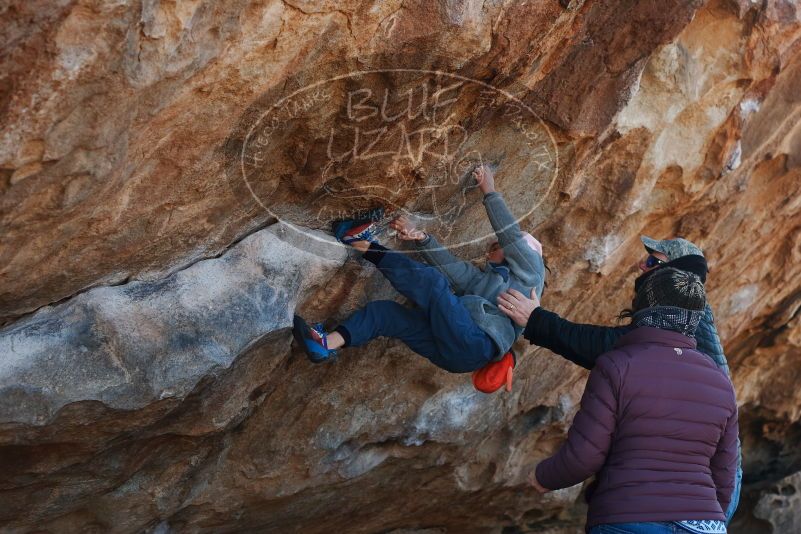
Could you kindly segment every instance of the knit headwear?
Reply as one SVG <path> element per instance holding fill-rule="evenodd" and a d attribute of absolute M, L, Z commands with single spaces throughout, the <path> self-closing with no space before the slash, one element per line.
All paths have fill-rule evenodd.
<path fill-rule="evenodd" d="M 636 294 L 633 304 L 634 313 L 633 322 L 636 326 L 648 326 L 676 331 L 689 336 L 693 336 L 706 304 L 706 296 L 703 283 L 699 276 L 670 267 L 658 269 L 644 281 Z"/>
<path fill-rule="evenodd" d="M 646 308 L 657 306 L 669 306 L 682 308 L 694 311 L 703 310 L 706 303 L 706 296 L 703 282 L 699 277 L 691 273 L 674 268 L 670 267 L 657 270 L 654 274 L 646 279 L 635 296 L 634 305 L 635 312 Z"/>

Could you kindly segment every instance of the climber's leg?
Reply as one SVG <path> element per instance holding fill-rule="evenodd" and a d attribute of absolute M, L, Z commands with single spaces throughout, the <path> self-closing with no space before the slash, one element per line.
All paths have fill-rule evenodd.
<path fill-rule="evenodd" d="M 298 344 L 302 348 L 313 363 L 320 363 L 336 356 L 338 349 L 344 346 L 360 346 L 377 337 L 390 337 L 399 339 L 414 351 L 438 364 L 439 360 L 437 346 L 425 315 L 418 309 L 413 310 L 405 307 L 394 301 L 373 301 L 354 313 L 332 332 L 327 333 L 320 324 L 309 324 L 301 317 L 295 314 L 293 322 L 293 334 Z"/>
<path fill-rule="evenodd" d="M 342 336 L 346 346 L 360 346 L 375 338 L 382 337 L 390 337 L 399 339 L 415 352 L 429 359 L 439 366 L 440 359 L 438 349 L 426 317 L 421 310 L 407 308 L 396 302 L 380 300 L 371 302 L 353 314 L 332 332 L 330 336 L 338 334 Z"/>
<path fill-rule="evenodd" d="M 434 268 L 412 260 L 407 255 L 385 249 L 379 245 L 371 244 L 364 257 L 376 265 L 397 291 L 411 300 L 420 307 L 434 336 L 441 360 L 438 365 L 452 372 L 470 372 L 483 366 L 496 356 L 497 350 L 494 343 L 488 335 L 476 325 L 469 312 L 458 298 L 452 292 L 445 276 Z"/>
<path fill-rule="evenodd" d="M 293 323 L 292 334 L 299 346 L 313 363 L 320 363 L 328 360 L 336 356 L 336 349 L 342 345 L 335 346 L 329 345 L 329 337 L 326 333 L 321 324 L 310 325 L 299 315 L 293 316 Z"/>
<path fill-rule="evenodd" d="M 486 332 L 479 328 L 462 302 L 450 290 L 440 293 L 431 299 L 427 311 L 429 324 L 435 334 L 435 341 L 443 358 L 447 360 L 447 366 L 441 366 L 453 372 L 472 372 L 488 364 L 499 352 L 494 342 Z"/>
<path fill-rule="evenodd" d="M 432 296 L 442 291 L 450 292 L 448 281 L 443 274 L 430 266 L 413 260 L 406 254 L 390 250 L 377 243 L 371 243 L 364 254 L 364 258 L 374 264 L 398 292 L 422 308 L 427 308 Z"/>

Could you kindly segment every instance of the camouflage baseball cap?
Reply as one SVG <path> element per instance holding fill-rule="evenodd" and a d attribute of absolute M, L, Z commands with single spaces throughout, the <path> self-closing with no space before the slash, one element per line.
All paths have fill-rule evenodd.
<path fill-rule="evenodd" d="M 678 238 L 663 240 L 655 240 L 646 236 L 641 236 L 641 240 L 646 249 L 650 252 L 660 252 L 666 255 L 669 262 L 681 257 L 689 255 L 695 255 L 704 256 L 702 250 L 688 240 L 682 238 Z"/>

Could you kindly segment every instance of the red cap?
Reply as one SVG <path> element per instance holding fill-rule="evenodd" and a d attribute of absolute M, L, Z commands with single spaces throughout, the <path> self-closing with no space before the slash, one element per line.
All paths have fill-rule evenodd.
<path fill-rule="evenodd" d="M 511 391 L 512 387 L 513 369 L 515 365 L 515 358 L 513 352 L 509 350 L 500 360 L 491 362 L 477 371 L 473 372 L 472 377 L 474 387 L 478 390 L 485 393 L 493 393 L 505 385 L 507 391 Z"/>

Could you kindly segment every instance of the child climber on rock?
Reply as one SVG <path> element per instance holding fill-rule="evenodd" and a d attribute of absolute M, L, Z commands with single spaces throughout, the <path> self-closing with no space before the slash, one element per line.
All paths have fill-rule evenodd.
<path fill-rule="evenodd" d="M 486 265 L 481 269 L 468 262 L 460 260 L 440 246 L 433 237 L 417 229 L 403 215 L 389 223 L 402 240 L 413 241 L 428 265 L 414 261 L 405 254 L 390 250 L 375 242 L 375 224 L 368 219 L 340 221 L 334 224 L 334 232 L 339 240 L 362 252 L 365 259 L 373 263 L 397 291 L 416 304 L 416 308 L 408 308 L 396 302 L 383 300 L 370 302 L 328 334 L 320 325 L 310 326 L 296 315 L 292 332 L 312 362 L 322 362 L 334 356 L 340 347 L 360 346 L 377 337 L 399 338 L 411 349 L 444 370 L 454 373 L 472 372 L 502 358 L 511 360 L 507 353 L 522 330 L 497 308 L 497 294 L 513 288 L 528 296 L 534 290 L 540 298 L 544 283 L 544 268 L 540 243 L 529 234 L 522 232 L 500 194 L 495 191 L 493 172 L 483 165 L 472 173 L 485 197 L 483 201 L 498 240 L 488 249 Z"/>

